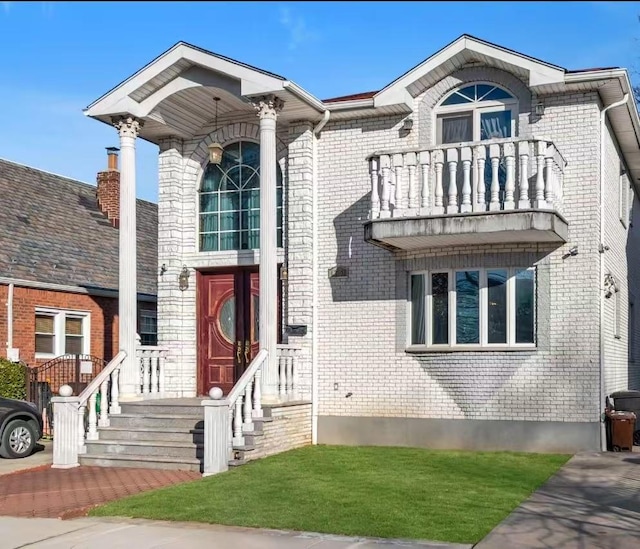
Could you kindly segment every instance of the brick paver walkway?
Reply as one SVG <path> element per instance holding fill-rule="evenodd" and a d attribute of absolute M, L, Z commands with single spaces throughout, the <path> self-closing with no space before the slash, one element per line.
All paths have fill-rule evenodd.
<path fill-rule="evenodd" d="M 201 478 L 201 475 L 195 472 L 130 468 L 79 467 L 65 470 L 45 467 L 0 476 L 0 514 L 19 517 L 65 518 L 82 515 L 92 506 L 144 491 Z"/>

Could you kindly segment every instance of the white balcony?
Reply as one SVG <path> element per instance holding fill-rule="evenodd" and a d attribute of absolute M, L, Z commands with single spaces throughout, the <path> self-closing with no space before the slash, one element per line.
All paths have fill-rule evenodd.
<path fill-rule="evenodd" d="M 365 238 L 368 242 L 392 250 L 411 250 L 441 246 L 531 242 L 567 242 L 568 226 L 562 215 L 563 179 L 566 162 L 551 140 L 534 138 L 515 138 L 443 145 L 429 148 L 375 153 L 370 157 L 371 191 L 371 206 L 368 221 L 365 226 Z"/>

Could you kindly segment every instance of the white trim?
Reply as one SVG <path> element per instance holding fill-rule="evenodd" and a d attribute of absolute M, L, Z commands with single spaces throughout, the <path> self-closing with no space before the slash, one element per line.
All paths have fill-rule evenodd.
<path fill-rule="evenodd" d="M 72 318 L 82 318 L 82 350 L 80 354 L 90 355 L 91 346 L 90 344 L 91 336 L 91 315 L 90 311 L 80 310 L 61 309 L 46 307 L 38 307 L 35 308 L 34 317 L 38 315 L 45 315 L 54 317 L 54 353 L 41 353 L 35 352 L 35 359 L 49 359 L 66 354 L 66 334 L 65 321 L 67 317 Z M 34 329 L 34 340 L 36 334 Z"/>
<path fill-rule="evenodd" d="M 440 99 L 432 111 L 432 143 L 441 144 L 441 120 L 447 117 L 468 113 L 472 115 L 472 138 L 470 142 L 481 142 L 481 114 L 509 110 L 511 111 L 511 132 L 510 139 L 518 136 L 519 102 L 512 92 L 500 85 L 486 81 L 470 81 L 463 83 L 451 90 Z M 511 95 L 511 99 L 485 101 L 481 100 L 452 105 L 442 106 L 443 102 L 461 89 L 478 85 L 489 85 L 499 89 Z"/>
<path fill-rule="evenodd" d="M 563 83 L 565 78 L 565 71 L 561 68 L 477 39 L 469 36 L 464 35 L 459 38 L 387 86 L 374 96 L 374 103 L 376 107 L 398 104 L 407 102 L 407 88 L 420 79 L 452 59 L 464 51 L 474 52 L 523 69 L 529 72 L 529 86 L 534 86 L 548 84 Z"/>
<path fill-rule="evenodd" d="M 109 92 L 90 104 L 84 111 L 85 115 L 92 117 L 105 116 L 126 112 L 135 116 L 145 117 L 150 106 L 150 102 L 144 110 L 141 104 L 129 97 L 129 95 L 178 62 L 184 59 L 202 67 L 240 81 L 240 96 L 248 95 L 274 93 L 284 89 L 284 79 L 228 58 L 224 58 L 215 54 L 197 49 L 185 43 L 180 42 L 162 54 L 146 66 Z M 170 85 L 171 81 L 160 88 Z"/>
<path fill-rule="evenodd" d="M 414 271 L 408 272 L 408 318 L 406 336 L 406 352 L 412 352 L 427 351 L 431 352 L 468 351 L 533 350 L 537 349 L 537 280 L 535 267 L 470 267 L 468 268 L 441 269 Z M 460 344 L 454 343 L 456 336 L 456 302 L 457 298 L 455 280 L 456 272 L 478 271 L 479 277 L 479 344 Z M 488 271 L 505 270 L 507 274 L 506 295 L 506 343 L 488 343 Z M 515 314 L 516 277 L 520 271 L 534 271 L 533 301 L 534 315 L 534 343 L 516 343 Z M 432 339 L 433 333 L 431 321 L 433 314 L 432 283 L 432 275 L 446 272 L 448 279 L 448 344 L 434 344 Z M 411 280 L 412 275 L 422 275 L 424 279 L 425 299 L 424 310 L 425 344 L 413 344 L 412 339 L 412 303 Z"/>

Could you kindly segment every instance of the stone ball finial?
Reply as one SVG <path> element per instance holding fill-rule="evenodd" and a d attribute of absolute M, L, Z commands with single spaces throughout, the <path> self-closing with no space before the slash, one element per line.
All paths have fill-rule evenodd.
<path fill-rule="evenodd" d="M 223 394 L 223 392 L 221 388 L 217 387 L 214 387 L 210 389 L 209 394 L 210 398 L 216 400 L 218 400 L 222 398 Z"/>
<path fill-rule="evenodd" d="M 71 386 L 67 385 L 64 385 L 60 387 L 59 391 L 59 395 L 63 397 L 69 397 L 73 395 L 73 390 Z"/>

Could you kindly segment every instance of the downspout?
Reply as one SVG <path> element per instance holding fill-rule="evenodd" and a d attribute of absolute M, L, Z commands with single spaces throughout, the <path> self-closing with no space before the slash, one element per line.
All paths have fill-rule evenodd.
<path fill-rule="evenodd" d="M 324 113 L 322 120 L 314 127 L 312 137 L 312 444 L 317 444 L 319 391 L 318 382 L 318 234 L 319 230 L 318 197 L 318 135 L 330 119 L 331 112 L 327 109 Z"/>
<path fill-rule="evenodd" d="M 13 306 L 14 284 L 10 283 L 8 286 L 8 296 L 6 305 L 7 307 L 7 327 L 6 356 L 9 357 L 12 349 L 13 349 Z"/>
<path fill-rule="evenodd" d="M 605 367 L 604 369 L 605 355 L 604 316 L 604 296 L 605 292 L 604 287 L 604 253 L 609 248 L 605 245 L 604 238 L 604 189 L 605 167 L 605 142 L 606 114 L 608 110 L 624 105 L 629 100 L 629 94 L 625 92 L 624 99 L 609 105 L 600 111 L 600 156 L 599 201 L 599 214 L 600 218 L 599 229 L 599 243 L 598 247 L 599 255 L 599 272 L 598 287 L 600 291 L 599 308 L 599 338 L 600 342 L 599 363 L 600 417 L 600 441 L 601 451 L 607 451 L 606 428 L 603 416 L 606 404 L 605 379 Z"/>

